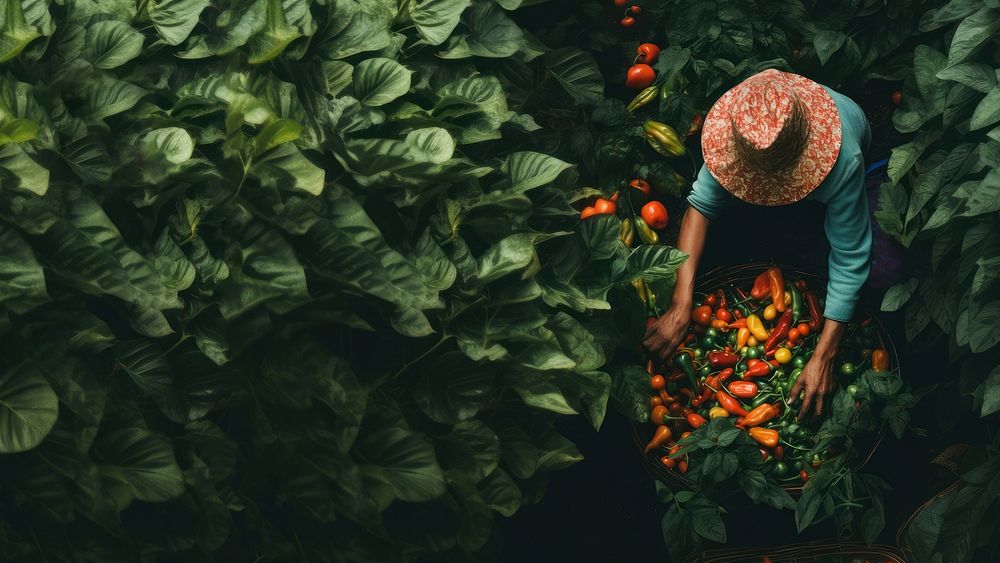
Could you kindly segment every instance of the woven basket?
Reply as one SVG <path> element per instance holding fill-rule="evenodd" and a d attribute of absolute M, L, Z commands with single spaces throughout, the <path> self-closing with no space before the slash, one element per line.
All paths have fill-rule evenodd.
<path fill-rule="evenodd" d="M 899 554 L 898 550 L 890 546 L 876 545 L 869 546 L 859 542 L 829 543 L 811 542 L 771 548 L 740 548 L 706 551 L 701 557 L 690 561 L 689 563 L 760 563 L 766 556 L 776 563 L 812 563 L 818 558 L 836 556 L 848 560 L 857 559 L 877 563 L 891 562 L 896 563 L 905 563 L 906 559 Z"/>
<path fill-rule="evenodd" d="M 717 288 L 726 286 L 749 287 L 760 273 L 775 264 L 765 263 L 753 263 L 744 265 L 719 268 L 713 270 L 700 277 L 695 290 L 695 296 L 700 297 Z M 665 483 L 673 489 L 683 489 L 692 490 L 696 488 L 696 484 L 679 473 L 663 466 L 656 455 L 642 453 L 652 434 L 652 427 L 646 423 L 639 423 L 632 421 L 631 428 L 633 440 L 642 456 L 644 467 L 652 477 Z M 825 278 L 790 265 L 778 264 L 787 279 L 803 279 L 821 295 L 826 284 Z M 866 310 L 858 310 L 874 319 L 880 344 L 888 353 L 894 367 L 900 365 L 896 346 L 878 317 Z M 875 453 L 885 434 L 884 423 L 872 437 L 872 443 L 855 467 L 859 469 L 866 465 Z M 803 483 L 799 482 L 782 483 L 783 488 L 793 496 L 800 495 Z"/>

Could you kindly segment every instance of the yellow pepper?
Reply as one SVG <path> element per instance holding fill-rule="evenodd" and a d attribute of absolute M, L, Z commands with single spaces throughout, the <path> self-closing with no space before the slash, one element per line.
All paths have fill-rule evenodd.
<path fill-rule="evenodd" d="M 757 339 L 752 335 L 748 337 L 747 344 L 747 345 L 751 347 L 756 347 L 759 343 Z"/>
<path fill-rule="evenodd" d="M 659 92 L 659 86 L 653 85 L 641 91 L 627 106 L 627 111 L 631 112 L 648 104 L 656 98 Z"/>
<path fill-rule="evenodd" d="M 753 335 L 759 342 L 766 341 L 768 337 L 768 333 L 759 317 L 755 314 L 752 314 L 747 317 L 747 326 Z"/>
<path fill-rule="evenodd" d="M 623 219 L 621 223 L 620 232 L 620 240 L 625 246 L 631 248 L 632 244 L 633 244 L 635 232 L 632 223 L 629 219 Z"/>
<path fill-rule="evenodd" d="M 765 320 L 774 320 L 777 316 L 777 312 L 776 308 L 774 304 L 769 304 L 764 310 L 762 315 Z"/>
<path fill-rule="evenodd" d="M 709 413 L 710 419 L 722 417 L 729 417 L 730 413 L 723 408 L 718 406 L 710 408 Z"/>
<path fill-rule="evenodd" d="M 738 329 L 737 338 L 737 342 L 736 351 L 740 350 L 747 344 L 749 339 L 751 336 L 750 330 L 746 327 L 742 327 Z"/>

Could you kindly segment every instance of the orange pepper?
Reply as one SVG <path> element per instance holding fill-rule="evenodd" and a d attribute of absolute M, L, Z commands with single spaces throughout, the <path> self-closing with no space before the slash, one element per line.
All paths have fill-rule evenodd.
<path fill-rule="evenodd" d="M 889 359 L 886 350 L 882 349 L 875 349 L 872 353 L 872 369 L 876 371 L 887 371 L 889 368 Z"/>
<path fill-rule="evenodd" d="M 779 432 L 774 429 L 767 429 L 754 427 L 749 429 L 749 434 L 755 441 L 764 446 L 769 448 L 773 448 L 778 445 L 780 438 Z"/>
<path fill-rule="evenodd" d="M 645 447 L 644 453 L 648 453 L 654 449 L 666 443 L 673 437 L 669 427 L 665 425 L 659 425 L 655 431 L 652 439 Z"/>
<path fill-rule="evenodd" d="M 786 307 L 785 300 L 783 275 L 780 269 L 776 267 L 771 267 L 767 272 L 770 283 L 770 288 L 772 300 L 778 312 L 784 312 Z"/>

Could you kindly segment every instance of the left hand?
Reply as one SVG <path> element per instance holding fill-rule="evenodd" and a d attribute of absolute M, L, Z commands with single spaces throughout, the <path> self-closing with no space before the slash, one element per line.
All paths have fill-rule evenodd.
<path fill-rule="evenodd" d="M 805 393 L 802 405 L 799 411 L 798 420 L 802 420 L 811 408 L 815 406 L 815 412 L 817 416 L 823 413 L 825 397 L 836 389 L 836 381 L 833 375 L 833 360 L 825 360 L 815 354 L 808 362 L 799 376 L 790 393 L 789 404 L 793 404 L 798 399 L 800 392 L 804 389 Z"/>

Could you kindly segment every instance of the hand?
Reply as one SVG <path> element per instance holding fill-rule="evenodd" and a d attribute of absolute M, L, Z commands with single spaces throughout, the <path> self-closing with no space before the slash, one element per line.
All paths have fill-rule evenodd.
<path fill-rule="evenodd" d="M 690 307 L 681 305 L 672 305 L 667 312 L 647 328 L 643 343 L 648 352 L 666 361 L 682 342 L 686 335 L 688 325 L 690 321 Z"/>
<path fill-rule="evenodd" d="M 836 382 L 832 372 L 833 360 L 827 360 L 815 354 L 808 362 L 791 390 L 788 403 L 792 404 L 798 399 L 800 392 L 804 389 L 805 393 L 802 405 L 799 411 L 798 420 L 803 420 L 810 408 L 814 406 L 816 415 L 822 415 L 825 397 L 836 388 Z"/>

